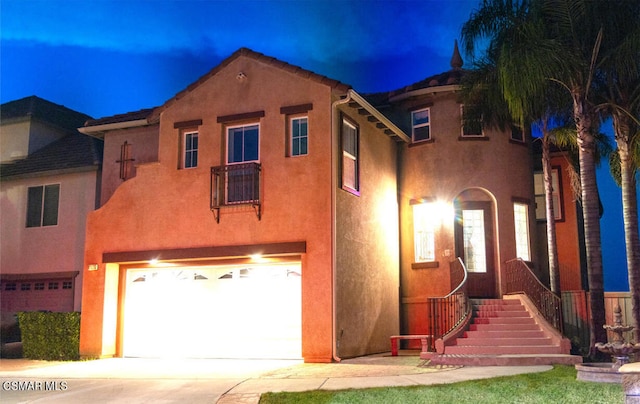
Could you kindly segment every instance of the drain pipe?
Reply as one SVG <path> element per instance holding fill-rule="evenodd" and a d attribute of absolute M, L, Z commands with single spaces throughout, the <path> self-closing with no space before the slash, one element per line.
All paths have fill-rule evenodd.
<path fill-rule="evenodd" d="M 340 135 L 339 114 L 338 107 L 350 102 L 352 98 L 352 89 L 347 91 L 347 97 L 336 101 L 332 104 L 331 119 L 331 176 L 332 188 L 331 192 L 332 216 L 331 226 L 332 248 L 332 320 L 332 357 L 335 362 L 340 362 L 341 358 L 338 355 L 338 337 L 336 309 L 336 250 L 337 246 L 336 233 L 337 220 L 336 219 L 336 214 L 338 178 L 338 157 L 339 143 Z M 337 139 L 338 145 L 334 144 L 334 139 Z"/>

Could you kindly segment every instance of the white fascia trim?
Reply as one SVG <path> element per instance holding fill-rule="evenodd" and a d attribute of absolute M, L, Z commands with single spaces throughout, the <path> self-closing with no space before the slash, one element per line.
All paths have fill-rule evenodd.
<path fill-rule="evenodd" d="M 351 99 L 355 101 L 363 108 L 369 113 L 381 122 L 388 128 L 397 136 L 405 142 L 407 143 L 411 143 L 410 137 L 406 134 L 379 111 L 374 107 L 365 99 L 351 88 L 348 92 Z"/>
<path fill-rule="evenodd" d="M 135 127 L 139 127 L 148 125 L 149 123 L 147 119 L 138 119 L 140 120 L 127 121 L 107 124 L 83 127 L 78 128 L 78 131 L 84 134 L 90 135 L 94 136 L 107 131 L 112 130 L 125 129 Z"/>
<path fill-rule="evenodd" d="M 454 92 L 460 90 L 460 85 L 446 85 L 440 86 L 429 87 L 411 91 L 394 96 L 389 99 L 390 102 L 395 102 L 404 100 L 413 97 L 443 92 Z"/>

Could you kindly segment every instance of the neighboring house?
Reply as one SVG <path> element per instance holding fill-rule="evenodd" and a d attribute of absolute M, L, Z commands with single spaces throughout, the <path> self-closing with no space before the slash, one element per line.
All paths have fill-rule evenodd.
<path fill-rule="evenodd" d="M 44 310 L 53 311 L 80 311 L 86 222 L 87 214 L 96 208 L 99 200 L 102 142 L 79 133 L 76 128 L 91 117 L 33 96 L 2 104 L 1 108 L 0 139 L 2 163 L 0 167 L 0 224 L 1 238 L 0 253 L 1 309 L 3 313 L 11 312 Z"/>
<path fill-rule="evenodd" d="M 162 106 L 149 110 L 91 121 L 79 130 L 106 141 L 102 206 L 88 217 L 83 290 L 83 315 L 80 350 L 84 357 L 141 356 L 303 358 L 310 363 L 388 351 L 390 335 L 401 333 L 423 334 L 427 326 L 426 298 L 451 292 L 450 261 L 462 256 L 470 272 L 469 293 L 476 297 L 501 297 L 501 274 L 506 261 L 519 257 L 541 271 L 535 227 L 535 200 L 531 140 L 519 131 L 493 131 L 461 124 L 463 111 L 459 90 L 463 62 L 455 49 L 451 70 L 395 91 L 363 96 L 344 84 L 243 48 Z"/>

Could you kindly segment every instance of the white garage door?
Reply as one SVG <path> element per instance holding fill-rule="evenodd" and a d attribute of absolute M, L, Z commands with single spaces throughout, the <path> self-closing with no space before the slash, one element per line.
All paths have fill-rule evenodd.
<path fill-rule="evenodd" d="M 231 266 L 129 269 L 127 273 L 125 297 L 123 356 L 138 357 L 240 358 L 301 358 L 301 265 L 296 263 L 284 265 Z"/>

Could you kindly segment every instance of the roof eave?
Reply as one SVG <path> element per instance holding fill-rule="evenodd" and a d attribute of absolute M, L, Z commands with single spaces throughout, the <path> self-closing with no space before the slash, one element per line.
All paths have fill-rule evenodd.
<path fill-rule="evenodd" d="M 436 86 L 417 89 L 417 90 L 408 91 L 391 97 L 389 99 L 390 102 L 397 102 L 411 98 L 425 95 L 438 93 L 445 92 L 455 92 L 460 90 L 460 84 L 452 84 L 450 85 Z"/>
<path fill-rule="evenodd" d="M 136 120 L 120 122 L 104 124 L 100 125 L 88 126 L 78 128 L 78 131 L 86 135 L 98 138 L 103 140 L 105 132 L 115 130 L 127 129 L 137 127 L 141 127 L 150 125 L 149 120 L 145 118 Z"/>
<path fill-rule="evenodd" d="M 374 107 L 363 97 L 351 88 L 348 92 L 350 98 L 362 107 L 366 112 L 372 116 L 386 128 L 385 132 L 391 136 L 394 136 L 406 143 L 411 143 L 410 137 L 406 134 L 392 122 L 387 117 Z"/>

